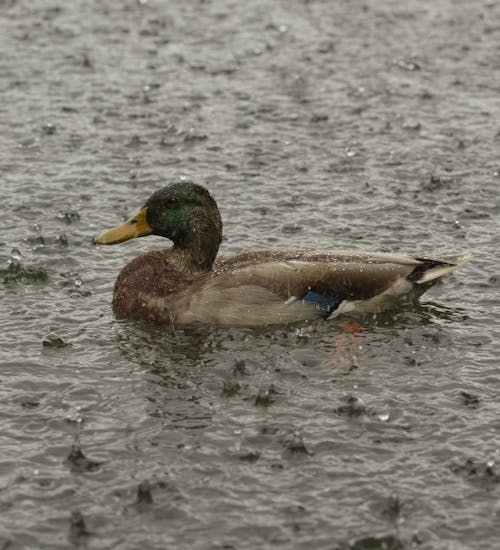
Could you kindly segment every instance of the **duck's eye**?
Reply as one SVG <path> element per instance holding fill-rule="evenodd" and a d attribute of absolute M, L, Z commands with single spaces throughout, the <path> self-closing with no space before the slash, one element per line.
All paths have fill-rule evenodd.
<path fill-rule="evenodd" d="M 167 208 L 171 208 L 176 207 L 179 203 L 179 199 L 178 199 L 175 197 L 171 197 L 169 198 L 164 200 L 163 205 Z"/>

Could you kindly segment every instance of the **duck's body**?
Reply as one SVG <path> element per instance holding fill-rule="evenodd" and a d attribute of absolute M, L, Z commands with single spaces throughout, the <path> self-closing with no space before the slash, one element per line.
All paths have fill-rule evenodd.
<path fill-rule="evenodd" d="M 366 313 L 383 311 L 402 301 L 413 301 L 439 278 L 467 261 L 468 255 L 428 259 L 402 255 L 347 252 L 282 251 L 266 250 L 216 257 L 222 234 L 222 225 L 216 203 L 205 188 L 191 183 L 181 183 L 169 186 L 153 194 L 139 214 L 121 226 L 103 234 L 95 240 L 97 244 L 112 244 L 137 236 L 154 233 L 168 237 L 174 241 L 173 248 L 149 252 L 134 259 L 122 270 L 115 284 L 113 304 L 116 317 L 165 323 L 188 324 L 199 322 L 220 325 L 242 325 L 251 326 L 293 322 L 321 317 L 335 317 L 344 313 Z"/>

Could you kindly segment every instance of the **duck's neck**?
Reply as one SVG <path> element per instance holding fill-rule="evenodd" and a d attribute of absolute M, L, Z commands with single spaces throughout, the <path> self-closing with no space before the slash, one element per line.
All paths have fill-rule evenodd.
<path fill-rule="evenodd" d="M 176 244 L 168 251 L 168 262 L 174 264 L 176 268 L 184 272 L 191 273 L 203 273 L 211 271 L 213 265 L 216 258 L 221 239 L 220 237 L 208 240 L 203 234 L 196 234 Z"/>

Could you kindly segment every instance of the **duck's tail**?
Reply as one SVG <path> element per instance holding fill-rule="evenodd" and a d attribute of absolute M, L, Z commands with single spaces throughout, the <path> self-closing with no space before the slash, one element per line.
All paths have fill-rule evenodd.
<path fill-rule="evenodd" d="M 441 277 L 446 274 L 453 271 L 466 263 L 471 259 L 472 255 L 470 253 L 462 255 L 445 256 L 438 259 L 416 258 L 418 260 L 422 262 L 411 274 L 408 278 L 410 280 L 416 284 L 423 285 L 434 282 Z"/>

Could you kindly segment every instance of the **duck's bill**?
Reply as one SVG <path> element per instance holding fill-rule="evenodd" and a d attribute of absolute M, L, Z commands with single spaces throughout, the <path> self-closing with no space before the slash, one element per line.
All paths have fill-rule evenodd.
<path fill-rule="evenodd" d="M 122 224 L 101 234 L 94 239 L 94 243 L 100 245 L 110 245 L 126 241 L 133 238 L 144 236 L 151 234 L 152 230 L 146 219 L 147 207 L 145 207 L 132 217 Z"/>

